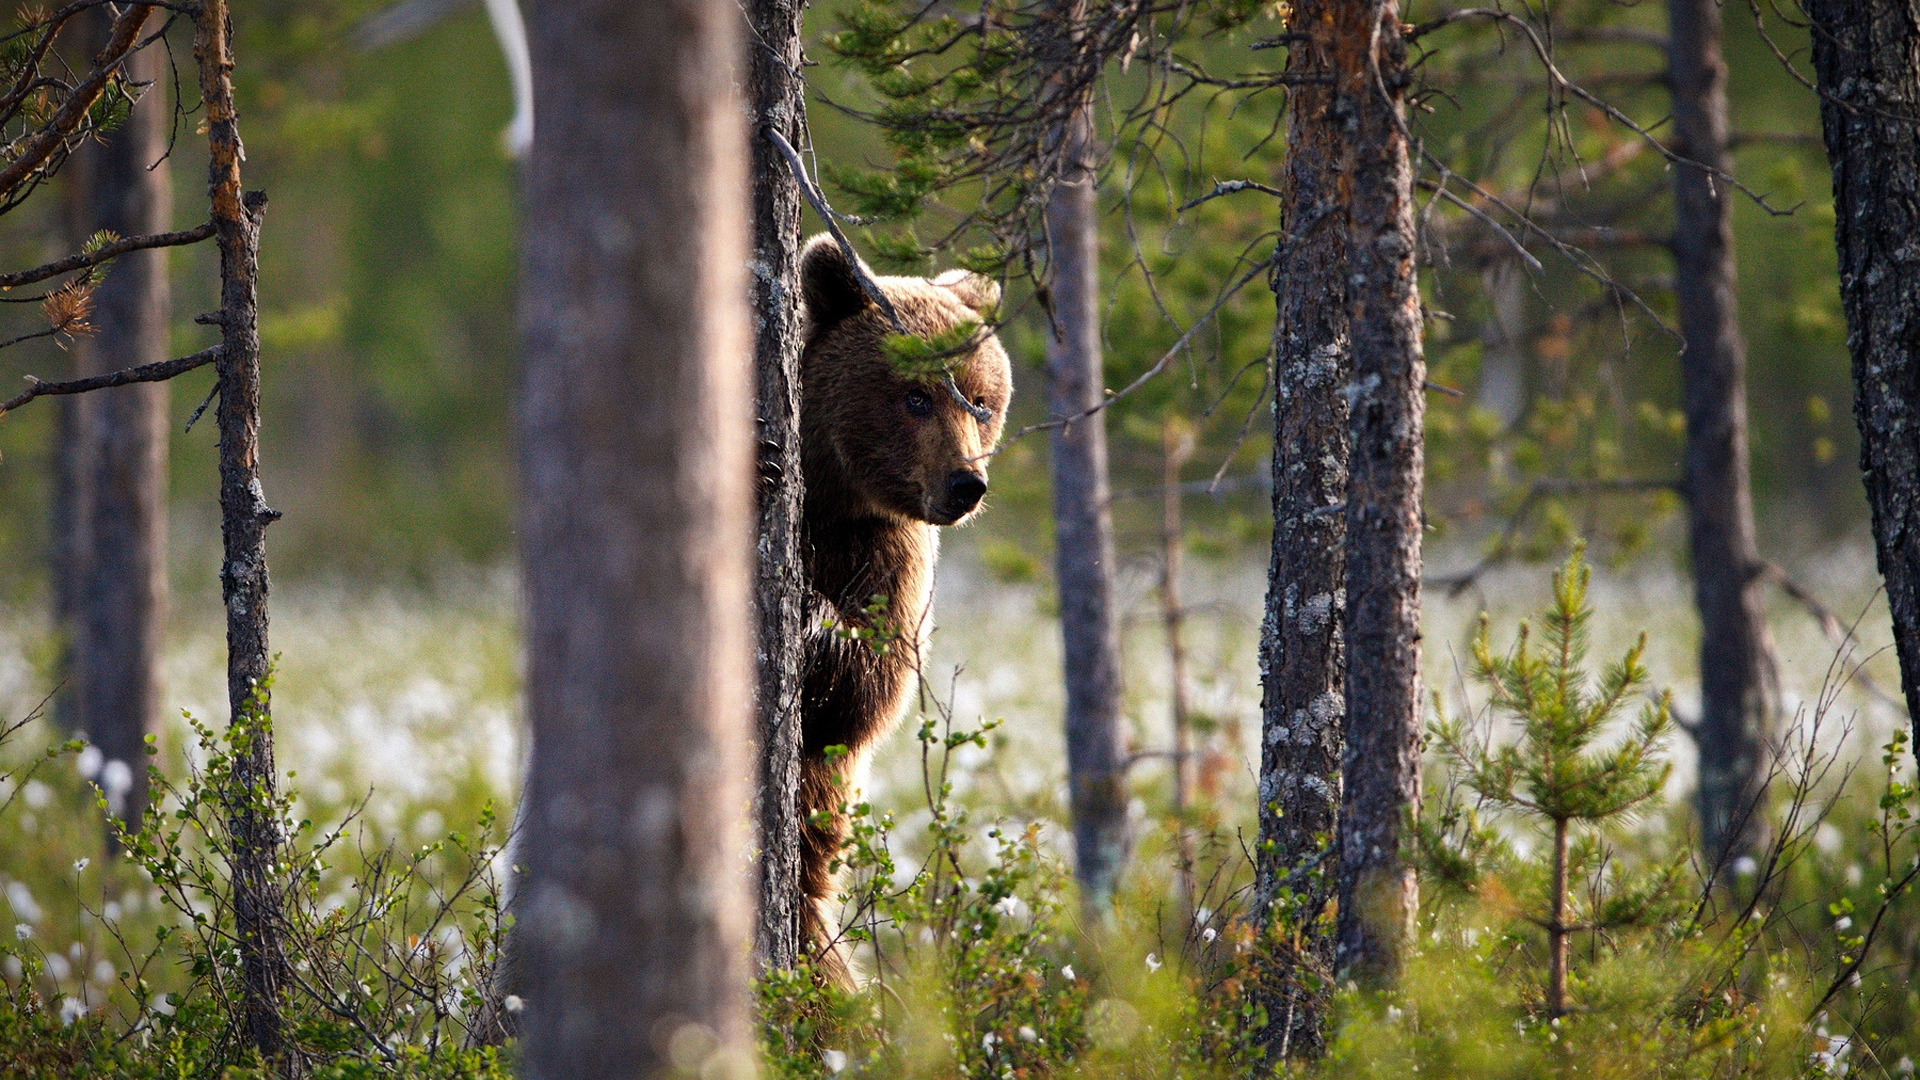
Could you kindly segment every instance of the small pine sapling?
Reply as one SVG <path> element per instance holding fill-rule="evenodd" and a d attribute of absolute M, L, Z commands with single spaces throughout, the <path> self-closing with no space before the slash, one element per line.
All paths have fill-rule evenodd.
<path fill-rule="evenodd" d="M 1606 829 L 1618 827 L 1661 792 L 1671 768 L 1662 751 L 1672 723 L 1667 695 L 1644 705 L 1624 738 L 1607 739 L 1614 720 L 1645 687 L 1644 636 L 1594 681 L 1586 669 L 1589 567 L 1579 546 L 1554 577 L 1553 604 L 1541 617 L 1540 643 L 1524 622 L 1511 652 L 1495 653 L 1485 614 L 1473 646 L 1473 674 L 1490 692 L 1491 710 L 1513 718 L 1515 738 L 1497 744 L 1468 718 L 1439 719 L 1434 737 L 1460 786 L 1479 797 L 1486 809 L 1543 826 L 1552 838 L 1545 912 L 1523 912 L 1521 917 L 1546 931 L 1548 947 L 1547 1018 L 1553 1021 L 1569 1013 L 1569 946 L 1576 932 L 1605 932 L 1656 920 L 1678 881 L 1677 867 L 1661 868 L 1637 881 L 1627 878 L 1606 846 Z"/>

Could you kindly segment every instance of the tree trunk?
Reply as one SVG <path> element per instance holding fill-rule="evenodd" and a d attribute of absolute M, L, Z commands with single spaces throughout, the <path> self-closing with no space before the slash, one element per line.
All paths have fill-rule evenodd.
<path fill-rule="evenodd" d="M 280 515 L 265 503 L 258 470 L 260 371 L 257 298 L 258 241 L 266 200 L 262 192 L 242 194 L 240 167 L 243 157 L 231 81 L 230 20 L 225 0 L 203 0 L 195 17 L 195 56 L 209 145 L 209 204 L 220 255 L 220 308 L 214 319 L 221 328 L 216 411 L 223 548 L 221 578 L 227 628 L 230 722 L 241 726 L 229 798 L 233 839 L 233 902 L 243 970 L 245 1028 L 254 1047 L 286 1077 L 303 1071 L 297 1050 L 290 1045 L 280 1003 L 292 979 L 281 940 L 282 894 L 274 870 L 281 841 L 273 805 L 276 789 L 269 693 L 268 592 L 265 528 Z"/>
<path fill-rule="evenodd" d="M 1106 921 L 1129 846 L 1119 645 L 1113 577 L 1115 563 L 1105 419 L 1104 411 L 1051 431 L 1057 586 L 1059 591 L 1066 699 L 1065 725 L 1076 872 L 1083 911 L 1091 921 Z M 1047 206 L 1046 223 L 1051 254 L 1051 330 L 1046 367 L 1050 415 L 1056 418 L 1072 417 L 1101 402 L 1104 396 L 1098 284 L 1098 231 L 1092 113 L 1088 102 L 1076 114 L 1064 136 L 1061 173 Z"/>
<path fill-rule="evenodd" d="M 1912 0 L 1810 0 L 1805 6 L 1813 24 L 1813 60 L 1820 90 L 1824 138 L 1832 168 L 1841 297 L 1848 324 L 1855 385 L 1855 415 L 1861 438 L 1861 462 L 1880 572 L 1885 583 L 1905 699 L 1920 745 L 1920 259 L 1915 255 L 1920 229 L 1920 102 L 1920 17 Z"/>
<path fill-rule="evenodd" d="M 526 877 L 517 923 L 526 1003 L 523 1069 L 529 1077 L 661 1076 L 751 1069 L 748 990 L 752 928 L 747 839 L 752 718 L 750 348 L 744 301 L 748 252 L 743 104 L 735 95 L 739 10 L 714 0 L 582 0 L 534 7 L 531 30 L 539 118 L 530 165 L 522 295 L 528 366 L 520 413 L 531 767 L 525 798 Z"/>
<path fill-rule="evenodd" d="M 83 730 L 79 704 L 77 664 L 90 550 L 88 490 L 94 469 L 88 455 L 93 441 L 87 437 L 97 406 L 88 395 L 69 395 L 56 400 L 53 441 L 54 473 L 51 498 L 49 567 L 54 645 L 54 677 L 56 682 L 50 704 L 50 718 L 63 733 L 74 734 Z M 74 376 L 84 375 L 81 357 L 75 356 Z"/>
<path fill-rule="evenodd" d="M 1352 365 L 1349 476 L 1346 518 L 1346 716 L 1340 844 L 1337 971 L 1365 982 L 1384 984 L 1398 974 L 1400 954 L 1416 911 L 1417 882 L 1401 851 L 1405 820 L 1419 804 L 1420 700 L 1419 668 L 1424 390 L 1421 304 L 1416 282 L 1412 179 L 1403 97 L 1408 80 L 1397 0 L 1341 5 L 1334 11 L 1336 110 L 1351 118 L 1348 292 Z"/>
<path fill-rule="evenodd" d="M 1171 417 L 1163 425 L 1162 552 L 1161 584 L 1162 622 L 1168 650 L 1172 739 L 1173 814 L 1176 831 L 1177 876 L 1180 893 L 1180 918 L 1190 920 L 1197 907 L 1192 809 L 1194 768 L 1184 627 L 1185 614 L 1180 587 L 1184 542 L 1182 511 L 1181 471 L 1196 449 L 1193 431 L 1185 422 Z"/>
<path fill-rule="evenodd" d="M 1335 942 L 1322 923 L 1336 879 L 1344 716 L 1345 555 L 1348 436 L 1347 234 L 1339 177 L 1348 149 L 1332 86 L 1305 82 L 1290 89 L 1282 240 L 1287 249 L 1275 275 L 1275 446 L 1272 467 L 1273 537 L 1260 653 L 1263 691 L 1256 904 L 1267 920 L 1299 932 L 1297 955 L 1273 955 L 1280 968 L 1262 980 L 1269 1025 L 1261 1037 L 1271 1059 L 1318 1056 L 1323 1051 Z M 1331 13 L 1338 0 L 1303 0 L 1291 9 L 1288 31 L 1308 36 L 1289 51 L 1287 72 L 1298 76 L 1331 74 L 1338 45 Z"/>
<path fill-rule="evenodd" d="M 107 762 L 98 778 L 114 816 L 137 824 L 146 802 L 145 739 L 159 715 L 159 665 L 166 596 L 167 382 L 156 381 L 100 391 L 88 404 L 88 421 L 77 433 L 87 444 L 79 456 L 90 469 L 80 523 L 88 553 L 73 662 L 78 723 Z M 171 190 L 167 169 L 153 166 L 165 157 L 169 116 L 164 90 L 165 58 L 157 48 L 135 52 L 126 63 L 127 77 L 150 86 L 124 123 L 85 149 L 81 173 L 85 187 L 81 241 L 102 228 L 124 237 L 161 233 L 170 226 Z M 80 339 L 75 347 L 82 376 L 165 361 L 169 355 L 169 295 L 166 251 L 151 249 L 120 256 L 95 292 L 94 336 Z M 105 40 L 112 23 L 105 7 L 86 14 L 89 40 Z"/>
<path fill-rule="evenodd" d="M 804 144 L 805 116 L 801 39 L 803 7 L 799 0 L 751 0 L 747 7 L 750 41 L 747 88 L 752 101 L 754 128 L 750 140 L 754 200 L 750 300 L 754 319 L 759 476 L 756 597 L 758 608 L 758 774 L 759 910 L 755 951 L 763 967 L 781 969 L 793 966 L 802 948 L 799 789 L 801 668 L 804 657 L 806 579 L 800 538 L 803 497 L 799 424 L 801 335 L 798 266 L 803 208 L 797 180 L 765 133 L 771 127 L 796 147 Z"/>
<path fill-rule="evenodd" d="M 1675 131 L 1688 163 L 1674 167 L 1676 292 L 1683 343 L 1681 368 L 1687 440 L 1683 463 L 1696 603 L 1701 623 L 1700 670 L 1703 707 L 1695 734 L 1700 760 L 1698 802 L 1707 854 L 1720 869 L 1761 848 L 1765 824 L 1762 799 L 1771 716 L 1772 644 L 1765 621 L 1749 478 L 1744 347 L 1737 320 L 1730 186 L 1723 179 L 1730 166 L 1725 65 L 1721 56 L 1721 8 L 1714 0 L 1669 0 L 1669 69 Z"/>

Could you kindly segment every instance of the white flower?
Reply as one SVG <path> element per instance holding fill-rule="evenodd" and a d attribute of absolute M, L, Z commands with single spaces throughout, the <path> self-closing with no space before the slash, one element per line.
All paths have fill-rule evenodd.
<path fill-rule="evenodd" d="M 1217 932 L 1213 927 L 1209 927 L 1202 931 L 1201 938 L 1202 942 L 1206 944 L 1210 944 L 1218 937 Z"/>
<path fill-rule="evenodd" d="M 76 769 L 82 777 L 91 780 L 98 775 L 104 761 L 104 755 L 96 746 L 88 745 L 80 751 L 75 760 Z"/>
<path fill-rule="evenodd" d="M 23 941 L 30 939 L 33 934 L 33 927 L 26 923 L 17 923 L 14 929 L 17 939 Z"/>
<path fill-rule="evenodd" d="M 837 1074 L 845 1069 L 847 1062 L 847 1056 L 843 1051 L 832 1049 L 821 1050 L 821 1059 L 830 1072 Z"/>
<path fill-rule="evenodd" d="M 165 1016 L 172 1016 L 177 1007 L 170 1001 L 168 994 L 161 993 L 153 995 L 150 1001 L 150 1007 L 153 1011 Z"/>
<path fill-rule="evenodd" d="M 1912 1075 L 1915 1071 L 1915 1063 L 1910 1056 L 1903 1056 L 1894 1064 L 1894 1072 L 1904 1075 Z"/>
<path fill-rule="evenodd" d="M 1069 964 L 1062 967 L 1061 972 L 1064 978 L 1069 981 L 1074 981 L 1076 977 L 1072 965 Z"/>
<path fill-rule="evenodd" d="M 52 791 L 46 784 L 36 778 L 30 781 L 22 788 L 21 795 L 26 806 L 30 809 L 37 810 L 45 808 L 52 799 Z"/>
<path fill-rule="evenodd" d="M 1844 931 L 1852 927 L 1853 921 L 1850 916 L 1841 916 L 1834 924 L 1835 931 Z"/>
<path fill-rule="evenodd" d="M 59 1012 L 60 1020 L 63 1025 L 69 1025 L 88 1011 L 86 1005 L 78 999 L 71 997 L 64 997 L 61 1002 Z"/>
<path fill-rule="evenodd" d="M 1030 1043 L 1038 1041 L 1037 1032 L 1031 1026 L 1023 1025 L 1017 1029 L 1017 1036 L 1021 1041 Z"/>
<path fill-rule="evenodd" d="M 113 982 L 115 978 L 115 965 L 109 960 L 103 958 L 95 962 L 91 973 L 93 981 L 100 984 L 108 984 Z"/>
<path fill-rule="evenodd" d="M 7 901 L 17 918 L 29 923 L 39 922 L 42 912 L 26 883 L 19 881 L 12 881 L 7 884 L 5 892 Z"/>
<path fill-rule="evenodd" d="M 504 998 L 502 1004 L 504 1009 L 509 1013 L 518 1014 L 524 1009 L 524 1001 L 520 996 L 510 994 Z"/>
<path fill-rule="evenodd" d="M 75 861 L 73 865 L 75 873 L 83 872 L 90 863 L 90 859 L 84 857 Z"/>
<path fill-rule="evenodd" d="M 1196 925 L 1204 925 L 1210 922 L 1213 913 L 1209 908 L 1203 906 L 1196 908 L 1193 914 L 1193 920 Z"/>
<path fill-rule="evenodd" d="M 1158 958 L 1156 954 L 1150 953 L 1145 957 L 1145 965 L 1150 972 L 1156 972 L 1162 967 L 1162 963 Z"/>
<path fill-rule="evenodd" d="M 1397 1022 L 1403 1017 L 1404 1011 L 1399 1007 L 1392 1005 L 1388 1005 L 1386 1009 L 1386 1016 L 1389 1021 Z"/>
<path fill-rule="evenodd" d="M 990 1031 L 983 1035 L 981 1042 L 983 1050 L 991 1054 L 998 1041 L 997 1035 L 994 1032 Z"/>
<path fill-rule="evenodd" d="M 1755 874 L 1758 870 L 1758 863 L 1752 856 L 1743 855 L 1733 861 L 1730 868 L 1736 876 L 1745 877 Z"/>

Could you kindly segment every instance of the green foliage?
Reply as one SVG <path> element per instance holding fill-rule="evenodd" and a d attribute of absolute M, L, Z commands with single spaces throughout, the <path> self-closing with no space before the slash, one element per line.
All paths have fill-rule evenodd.
<path fill-rule="evenodd" d="M 243 781 L 246 750 L 267 728 L 253 712 L 221 733 L 191 719 L 198 761 L 179 783 L 150 767 L 153 802 L 137 829 L 114 826 L 121 854 L 95 868 L 87 857 L 72 863 L 71 948 L 50 939 L 56 925 L 25 881 L 13 880 L 6 894 L 19 924 L 0 947 L 7 978 L 0 990 L 0 1074 L 20 1077 L 270 1075 L 243 1036 L 239 942 L 229 873 L 236 857 L 231 823 L 240 815 L 263 819 L 285 839 L 274 867 L 285 916 L 278 925 L 293 979 L 281 1002 L 291 1037 L 315 1077 L 502 1078 L 510 1065 L 495 1049 L 467 1047 L 465 1021 L 481 1012 L 506 924 L 493 874 L 502 829 L 487 809 L 475 829 L 407 850 L 371 842 L 351 814 L 327 829 L 296 813 L 296 793 L 273 794 Z M 3 775 L 8 791 L 21 796 L 43 764 L 79 749 L 64 744 Z M 108 800 L 95 788 L 91 826 L 97 831 Z"/>
<path fill-rule="evenodd" d="M 1495 808 L 1534 815 L 1547 821 L 1599 825 L 1638 810 L 1661 791 L 1672 768 L 1660 755 L 1672 721 L 1667 697 L 1643 706 L 1631 733 L 1607 748 L 1595 747 L 1608 725 L 1646 683 L 1645 636 L 1594 682 L 1585 668 L 1589 622 L 1593 613 L 1586 599 L 1591 572 L 1578 545 L 1553 580 L 1553 606 L 1542 615 L 1544 643 L 1533 646 L 1531 626 L 1523 623 L 1511 653 L 1496 654 L 1484 615 L 1473 647 L 1474 675 L 1491 690 L 1493 708 L 1509 713 L 1517 723 L 1517 739 L 1494 746 L 1477 740 L 1466 719 L 1440 719 L 1433 732 L 1461 784 Z"/>

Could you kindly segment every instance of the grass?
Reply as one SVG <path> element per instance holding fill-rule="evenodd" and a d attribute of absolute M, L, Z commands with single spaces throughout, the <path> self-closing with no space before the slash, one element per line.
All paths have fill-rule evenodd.
<path fill-rule="evenodd" d="M 847 914 L 868 984 L 860 995 L 834 999 L 793 978 L 762 985 L 769 1035 L 765 1067 L 771 1076 L 1244 1076 L 1253 1055 L 1252 960 L 1281 947 L 1236 923 L 1259 697 L 1252 660 L 1262 579 L 1259 567 L 1199 566 L 1189 582 L 1195 700 L 1209 749 L 1197 911 L 1180 907 L 1163 764 L 1147 758 L 1135 769 L 1135 867 L 1111 924 L 1082 926 L 1065 866 L 1056 633 L 1043 585 L 992 581 L 961 536 L 942 567 L 934 657 L 921 710 L 882 751 L 866 786 Z M 1909 1076 L 1919 1037 L 1920 914 L 1903 880 L 1913 862 L 1911 758 L 1887 743 L 1896 718 L 1867 696 L 1828 679 L 1833 649 L 1798 610 L 1782 607 L 1774 619 L 1801 741 L 1802 808 L 1761 901 L 1747 910 L 1709 905 L 1651 926 L 1573 935 L 1570 1013 L 1556 1023 L 1541 1010 L 1546 938 L 1516 913 L 1535 905 L 1548 844 L 1523 822 L 1499 825 L 1499 857 L 1427 867 L 1419 941 L 1400 994 L 1386 999 L 1339 987 L 1332 1055 L 1312 1075 L 1543 1076 Z M 488 1075 L 507 1066 L 489 1052 L 461 1050 L 462 1025 L 488 969 L 501 828 L 487 808 L 509 805 L 520 755 L 515 581 L 502 572 L 395 590 L 293 582 L 275 592 L 276 717 L 281 766 L 299 795 L 282 812 L 301 837 L 297 899 L 311 970 L 328 970 L 351 947 L 382 955 L 389 974 L 425 963 L 440 987 L 431 1006 L 364 972 L 370 988 L 304 1011 L 301 1031 L 334 1075 Z M 1 937 L 0 1074 L 28 1076 L 197 1074 L 249 1063 L 225 1025 L 221 935 L 194 929 L 196 911 L 218 927 L 217 823 L 172 820 L 174 868 L 157 870 L 164 843 L 132 860 L 102 857 L 98 811 L 75 748 L 38 723 L 0 746 L 0 913 L 25 934 Z M 1672 689 L 1682 719 L 1693 703 L 1684 578 L 1646 570 L 1595 576 L 1594 652 L 1617 655 L 1646 627 L 1649 682 Z M 1483 600 L 1501 641 L 1516 617 L 1547 599 L 1545 572 L 1519 568 L 1490 576 L 1480 597 L 1428 597 L 1429 682 L 1457 715 L 1478 715 L 1487 699 L 1467 673 L 1471 628 Z M 1129 718 L 1140 750 L 1167 742 L 1163 651 L 1148 566 L 1125 573 Z M 221 656 L 210 596 L 180 596 L 167 669 L 167 698 L 207 721 L 219 719 Z M 1681 739 L 1673 778 L 1652 809 L 1608 839 L 1603 867 L 1687 866 L 1689 760 Z M 25 717 L 45 693 L 43 632 L 34 611 L 0 611 L 0 716 Z M 179 719 L 159 734 L 153 761 L 175 786 L 169 812 L 193 805 L 194 776 L 219 765 L 222 741 Z M 1814 561 L 1808 574 L 1839 609 L 1867 605 L 1872 564 L 1845 553 Z M 1445 835 L 1449 772 L 1434 762 L 1433 835 Z M 1891 686 L 1889 658 L 1873 655 L 1869 669 Z"/>

